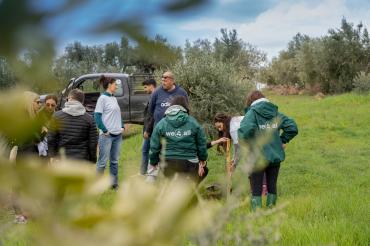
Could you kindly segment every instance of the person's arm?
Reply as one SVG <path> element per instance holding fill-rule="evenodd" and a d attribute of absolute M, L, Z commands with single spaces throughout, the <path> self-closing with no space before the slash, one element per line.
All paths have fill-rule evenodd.
<path fill-rule="evenodd" d="M 207 143 L 207 149 L 208 149 L 214 146 L 214 145 L 222 143 L 227 141 L 229 139 L 225 137 L 221 137 L 223 138 L 220 138 L 216 140 L 208 142 Z"/>
<path fill-rule="evenodd" d="M 105 135 L 106 133 L 107 135 L 108 131 L 102 120 L 102 116 L 104 109 L 104 101 L 103 96 L 100 96 L 97 101 L 94 113 L 94 117 L 97 127 L 102 130 Z"/>
<path fill-rule="evenodd" d="M 149 155 L 150 165 L 155 166 L 157 166 L 159 162 L 159 156 L 161 149 L 161 145 L 160 140 L 161 136 L 160 132 L 161 122 L 159 122 L 154 128 L 150 141 L 150 148 Z"/>
<path fill-rule="evenodd" d="M 235 144 L 232 146 L 234 146 L 233 161 L 233 165 L 236 166 L 237 166 L 239 159 L 239 152 L 240 148 L 239 144 Z"/>
<path fill-rule="evenodd" d="M 155 90 L 152 95 L 149 102 L 149 108 L 148 113 L 151 113 L 149 114 L 154 115 L 155 108 L 156 104 L 157 96 L 158 93 L 157 90 Z"/>
<path fill-rule="evenodd" d="M 147 118 L 148 120 L 147 122 L 146 129 L 143 130 L 147 133 L 148 138 L 149 137 L 150 137 L 153 131 L 154 125 L 154 119 L 153 115 L 149 112 L 147 113 L 149 114 Z"/>
<path fill-rule="evenodd" d="M 280 134 L 280 138 L 283 144 L 286 144 L 298 134 L 298 128 L 296 122 L 292 119 L 288 117 L 281 113 L 279 113 L 279 115 L 281 122 L 280 127 L 282 130 L 283 131 L 281 135 Z"/>
<path fill-rule="evenodd" d="M 98 137 L 96 125 L 93 119 L 91 119 L 91 123 L 89 131 L 89 138 L 88 142 L 89 146 L 89 158 L 91 162 L 96 163 L 97 159 L 97 145 Z"/>
<path fill-rule="evenodd" d="M 94 115 L 95 120 L 97 127 L 103 131 L 103 133 L 108 133 L 108 131 L 104 124 L 102 120 L 102 113 L 95 112 Z"/>

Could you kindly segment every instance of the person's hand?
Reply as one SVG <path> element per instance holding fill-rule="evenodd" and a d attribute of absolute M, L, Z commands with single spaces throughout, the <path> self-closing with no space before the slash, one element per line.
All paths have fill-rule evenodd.
<path fill-rule="evenodd" d="M 286 148 L 286 144 L 282 144 L 282 148 L 285 149 Z"/>
<path fill-rule="evenodd" d="M 106 135 L 104 136 L 109 136 L 110 134 L 108 131 L 102 134 Z"/>
<path fill-rule="evenodd" d="M 145 131 L 144 131 L 143 135 L 144 139 L 149 139 L 149 133 Z"/>
<path fill-rule="evenodd" d="M 124 126 L 122 129 L 121 127 L 121 133 L 123 134 L 125 130 Z"/>
<path fill-rule="evenodd" d="M 200 161 L 199 163 L 198 174 L 201 178 L 205 173 L 205 169 L 204 169 L 206 165 L 206 162 L 204 161 Z"/>
<path fill-rule="evenodd" d="M 212 146 L 218 144 L 225 142 L 227 142 L 229 139 L 225 137 L 221 137 L 223 138 L 220 138 L 216 140 L 211 142 L 211 144 Z"/>

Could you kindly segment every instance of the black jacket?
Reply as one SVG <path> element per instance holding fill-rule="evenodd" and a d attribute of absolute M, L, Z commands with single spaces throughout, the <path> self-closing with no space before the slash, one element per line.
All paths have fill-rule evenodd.
<path fill-rule="evenodd" d="M 148 102 L 144 110 L 144 122 L 143 131 L 148 133 L 150 137 L 151 133 L 152 134 L 154 126 L 154 120 L 153 116 L 149 110 L 149 102 Z"/>
<path fill-rule="evenodd" d="M 56 156 L 61 148 L 65 148 L 65 153 L 67 158 L 87 160 L 96 163 L 97 138 L 98 136 L 96 126 L 92 116 L 87 113 L 77 116 L 73 116 L 62 111 L 59 111 L 54 114 L 53 120 L 48 135 L 48 151 L 50 157 Z"/>

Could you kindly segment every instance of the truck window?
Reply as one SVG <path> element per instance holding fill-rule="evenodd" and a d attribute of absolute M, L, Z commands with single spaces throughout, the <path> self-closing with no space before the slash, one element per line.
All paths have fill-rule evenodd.
<path fill-rule="evenodd" d="M 97 93 L 101 93 L 105 90 L 100 86 L 99 82 L 99 78 L 89 78 L 82 82 L 78 87 L 81 90 L 86 94 Z M 116 79 L 117 89 L 114 95 L 117 96 L 123 96 L 123 87 L 122 82 L 120 79 Z"/>
<path fill-rule="evenodd" d="M 144 90 L 144 85 L 143 87 L 142 82 L 150 77 L 151 76 L 143 75 L 135 75 L 131 77 L 130 80 L 132 90 L 132 94 L 135 95 L 142 94 L 146 94 Z"/>

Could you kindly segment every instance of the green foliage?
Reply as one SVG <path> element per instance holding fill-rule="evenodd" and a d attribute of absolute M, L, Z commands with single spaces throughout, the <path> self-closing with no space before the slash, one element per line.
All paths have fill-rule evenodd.
<path fill-rule="evenodd" d="M 211 54 L 204 52 L 194 53 L 186 52 L 186 62 L 179 62 L 173 66 L 173 71 L 176 75 L 176 79 L 179 83 L 189 94 L 191 105 L 191 114 L 202 123 L 207 123 L 209 128 L 212 124 L 212 119 L 217 112 L 225 112 L 238 115 L 242 114 L 245 103 L 245 99 L 250 86 L 250 82 L 243 78 L 235 65 L 236 64 L 219 61 Z"/>
<path fill-rule="evenodd" d="M 5 58 L 1 57 L 0 58 L 0 89 L 6 89 L 15 85 L 16 81 L 16 79 L 13 72 L 11 70 Z"/>
<path fill-rule="evenodd" d="M 280 53 L 279 57 L 273 60 L 269 67 L 262 74 L 262 78 L 267 82 L 273 84 L 297 84 L 303 87 L 309 88 L 315 85 L 319 84 L 323 93 L 340 93 L 352 91 L 354 79 L 360 71 L 369 71 L 368 62 L 370 58 L 370 44 L 367 29 L 360 23 L 355 27 L 344 18 L 342 21 L 340 29 L 330 29 L 327 35 L 321 38 L 313 39 L 298 33 L 288 45 L 288 49 Z"/>
<path fill-rule="evenodd" d="M 357 93 L 366 94 L 370 92 L 370 73 L 367 74 L 363 72 L 362 72 L 355 78 L 354 82 L 354 86 L 355 90 Z"/>
<path fill-rule="evenodd" d="M 185 88 L 189 95 L 192 110 L 191 114 L 204 124 L 208 130 L 213 129 L 212 124 L 214 115 L 218 112 L 226 112 L 230 114 L 241 115 L 244 111 L 245 99 L 249 90 L 251 89 L 259 67 L 265 58 L 265 54 L 239 39 L 235 30 L 229 32 L 225 29 L 221 29 L 221 38 L 216 38 L 212 44 L 209 40 L 198 40 L 193 43 L 187 42 L 184 51 L 184 61 L 180 60 L 171 68 L 176 75 L 176 79 L 181 86 Z"/>
<path fill-rule="evenodd" d="M 130 45 L 129 40 L 124 36 L 122 36 L 120 44 L 113 42 L 98 46 L 84 46 L 79 42 L 75 42 L 67 46 L 63 55 L 55 60 L 55 65 L 53 69 L 56 76 L 63 85 L 70 79 L 87 73 L 108 72 L 153 72 L 154 70 L 164 66 L 169 66 L 181 58 L 181 48 L 169 45 L 166 39 L 158 35 L 152 40 L 144 37 L 145 41 L 139 43 L 135 46 Z"/>

